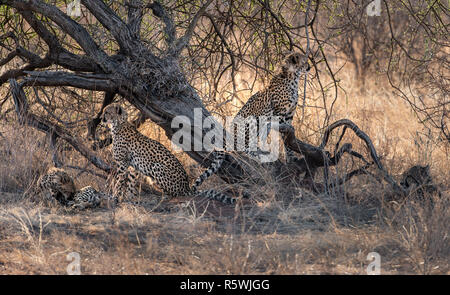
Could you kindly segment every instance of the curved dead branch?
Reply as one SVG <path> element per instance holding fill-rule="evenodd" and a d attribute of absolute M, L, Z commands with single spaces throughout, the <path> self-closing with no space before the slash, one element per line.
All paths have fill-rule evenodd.
<path fill-rule="evenodd" d="M 404 190 L 392 177 L 386 170 L 382 164 L 371 140 L 369 136 L 365 133 L 354 123 L 350 120 L 346 119 L 342 119 L 333 123 L 325 130 L 321 144 L 317 147 L 303 142 L 299 140 L 295 137 L 295 130 L 291 125 L 283 124 L 279 125 L 279 130 L 283 135 L 284 144 L 305 157 L 299 163 L 303 171 L 316 171 L 317 168 L 324 167 L 324 181 L 326 188 L 328 185 L 328 168 L 338 164 L 343 154 L 346 153 L 363 160 L 366 164 L 365 168 L 360 168 L 343 177 L 340 182 L 344 182 L 353 176 L 361 173 L 371 164 L 366 161 L 362 155 L 352 150 L 352 145 L 348 143 L 343 144 L 341 148 L 337 150 L 339 144 L 345 131 L 342 134 L 336 147 L 335 153 L 332 157 L 329 152 L 324 149 L 329 139 L 330 134 L 338 127 L 350 128 L 358 137 L 364 141 L 370 153 L 371 158 L 382 174 L 384 179 L 391 185 L 396 193 L 405 194 Z"/>
<path fill-rule="evenodd" d="M 147 7 L 151 9 L 154 15 L 162 20 L 165 26 L 164 33 L 165 31 L 166 38 L 166 42 L 170 49 L 176 38 L 176 33 L 175 26 L 171 17 L 169 16 L 164 8 L 159 2 L 155 1 L 155 2 L 151 3 L 146 6 Z"/>
<path fill-rule="evenodd" d="M 23 72 L 30 76 L 24 78 L 22 82 L 23 86 L 70 86 L 78 88 L 99 91 L 113 92 L 116 91 L 117 87 L 106 75 L 96 74 L 74 74 L 66 72 L 58 71 L 27 71 Z"/>

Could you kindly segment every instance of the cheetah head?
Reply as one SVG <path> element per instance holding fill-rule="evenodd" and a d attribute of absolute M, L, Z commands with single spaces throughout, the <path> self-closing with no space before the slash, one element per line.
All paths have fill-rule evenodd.
<path fill-rule="evenodd" d="M 120 104 L 114 103 L 104 108 L 101 118 L 102 123 L 109 126 L 114 124 L 119 124 L 127 121 L 127 114 L 125 110 Z"/>
<path fill-rule="evenodd" d="M 76 189 L 73 179 L 62 169 L 54 167 L 51 167 L 45 175 L 41 176 L 38 182 L 40 191 L 44 193 L 48 190 L 52 190 L 55 194 L 52 196 L 61 203 L 66 204 L 66 202 L 72 199 L 75 193 Z"/>
<path fill-rule="evenodd" d="M 433 181 L 430 172 L 430 167 L 429 165 L 423 166 L 417 165 L 408 169 L 403 175 L 403 179 L 400 183 L 405 189 L 414 185 L 425 185 L 433 183 Z"/>
<path fill-rule="evenodd" d="M 310 65 L 309 65 L 307 56 L 297 52 L 295 52 L 290 54 L 286 56 L 285 62 L 282 68 L 283 72 L 295 73 L 299 71 L 302 73 L 307 73 L 310 69 Z"/>

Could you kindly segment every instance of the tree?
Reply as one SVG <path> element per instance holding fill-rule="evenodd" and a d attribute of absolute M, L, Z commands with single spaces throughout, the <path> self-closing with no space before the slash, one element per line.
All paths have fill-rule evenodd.
<path fill-rule="evenodd" d="M 250 1 L 196 1 L 170 2 L 163 5 L 159 2 L 145 3 L 139 0 L 121 1 L 81 0 L 82 16 L 73 18 L 62 11 L 67 5 L 61 1 L 21 0 L 0 0 L 3 33 L 0 39 L 2 54 L 0 65 L 9 65 L 15 60 L 22 60 L 23 66 L 12 66 L 0 76 L 0 86 L 10 81 L 15 107 L 21 121 L 50 134 L 53 142 L 60 138 L 65 140 L 97 167 L 108 172 L 112 168 L 84 143 L 84 139 L 69 130 L 74 124 L 70 106 L 75 104 L 91 107 L 98 101 L 95 93 L 86 98 L 81 95 L 78 89 L 102 93 L 101 108 L 95 117 L 87 124 L 90 136 L 94 136 L 102 109 L 120 96 L 141 112 L 141 119 L 149 118 L 163 128 L 169 139 L 178 129 L 170 124 L 175 116 L 184 116 L 193 122 L 195 109 L 200 109 L 203 120 L 212 114 L 207 107 L 219 110 L 225 104 L 237 99 L 236 74 L 241 67 L 255 69 L 256 78 L 269 74 L 286 49 L 307 52 L 316 71 L 314 76 L 323 93 L 323 107 L 325 114 L 322 127 L 326 129 L 337 96 L 339 85 L 323 48 L 330 44 L 329 38 L 322 38 L 315 27 L 319 20 L 329 17 L 328 13 L 319 14 L 320 7 L 328 11 L 335 3 L 331 1 L 293 1 L 273 2 L 264 0 Z M 329 165 L 337 164 L 343 152 L 365 160 L 346 143 L 339 149 L 337 144 L 333 156 L 324 149 L 331 131 L 345 125 L 339 143 L 348 127 L 365 140 L 374 163 L 383 171 L 383 177 L 401 192 L 399 187 L 383 167 L 370 140 L 353 122 L 344 120 L 330 125 L 325 131 L 322 145 L 315 147 L 296 140 L 290 126 L 280 126 L 286 144 L 303 153 L 305 158 L 295 165 L 302 171 L 325 167 L 325 184 Z M 230 182 L 240 181 L 251 168 L 244 162 L 228 154 L 224 167 L 220 172 L 221 177 Z M 74 100 L 62 99 L 59 105 L 49 99 L 41 100 L 38 93 L 46 93 L 47 87 L 56 87 Z M 330 80 L 335 93 L 332 103 L 327 105 L 326 92 L 317 67 L 322 68 Z M 187 152 L 191 158 L 205 166 L 209 164 L 209 151 L 192 149 Z M 191 83 L 196 79 L 207 81 L 209 99 L 202 99 Z M 192 128 L 189 135 L 203 138 L 206 131 Z M 30 101 L 25 92 L 29 86 L 34 91 L 34 100 Z M 228 93 L 224 101 L 216 101 L 218 93 Z M 356 169 L 347 176 L 357 175 L 361 169 Z M 37 110 L 43 111 L 43 116 Z"/>
<path fill-rule="evenodd" d="M 224 50 L 220 53 L 228 52 L 232 71 L 238 66 L 233 52 L 215 20 L 207 9 L 213 1 L 199 5 L 194 1 L 184 3 L 180 18 L 190 16 L 192 10 L 196 11 L 185 27 L 183 23 L 177 27 L 172 15 L 157 1 L 146 5 L 139 1 L 105 3 L 97 0 L 80 1 L 86 9 L 84 17 L 77 22 L 58 8 L 58 1 L 52 4 L 39 1 L 9 1 L 2 1 L 4 17 L 3 27 L 12 30 L 2 36 L 2 40 L 14 41 L 15 48 L 8 44 L 3 47 L 11 51 L 2 61 L 4 65 L 17 56 L 27 62 L 24 67 L 11 69 L 0 77 L 1 85 L 12 78 L 20 80 L 20 84 L 11 83 L 16 94 L 15 99 L 16 109 L 27 117 L 24 121 L 43 131 L 53 133 L 52 139 L 60 137 L 67 140 L 96 166 L 109 172 L 110 167 L 91 153 L 87 147 L 83 145 L 81 138 L 72 143 L 70 139 L 76 137 L 54 123 L 30 112 L 28 101 L 21 91 L 22 87 L 33 86 L 73 87 L 104 92 L 103 107 L 112 102 L 115 95 L 119 95 L 141 111 L 144 116 L 151 119 L 164 129 L 169 139 L 176 130 L 170 125 L 174 116 L 185 116 L 193 121 L 193 109 L 201 109 L 203 118 L 211 116 L 196 91 L 189 83 L 180 66 L 182 59 L 180 55 L 194 35 L 198 38 L 203 33 L 195 30 L 202 16 L 210 20 L 211 39 L 219 39 Z M 142 31 L 144 15 L 149 9 L 164 25 L 164 38 L 160 34 L 144 40 L 144 36 L 153 33 L 155 24 L 148 25 Z M 231 181 L 243 174 L 239 164 L 230 156 L 227 166 L 233 176 Z M 206 165 L 207 151 L 196 151 L 192 149 L 188 153 L 193 159 Z M 236 13 L 233 6 L 217 3 L 216 12 L 228 9 Z M 81 25 L 90 16 L 95 16 L 95 27 Z M 265 18 L 268 19 L 270 9 L 261 0 L 257 10 L 266 8 Z M 91 135 L 99 121 L 97 116 L 89 125 Z M 205 131 L 193 129 L 191 134 L 202 137 Z M 29 30 L 22 25 L 25 19 L 34 35 L 29 37 Z M 37 51 L 46 54 L 43 58 L 36 52 L 30 50 L 37 45 Z M 14 29 L 14 23 L 19 17 L 19 31 Z M 179 9 L 173 4 L 172 11 Z M 184 33 L 177 38 L 180 31 Z M 28 42 L 27 47 L 21 44 Z M 91 32 L 85 27 L 92 28 Z M 241 7 L 247 4 L 240 3 Z"/>

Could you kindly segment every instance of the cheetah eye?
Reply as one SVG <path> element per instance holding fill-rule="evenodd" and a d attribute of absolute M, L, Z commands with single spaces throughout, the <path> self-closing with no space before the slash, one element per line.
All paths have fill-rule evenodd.
<path fill-rule="evenodd" d="M 295 56 L 291 56 L 290 58 L 290 62 L 293 64 L 297 64 L 297 57 Z"/>

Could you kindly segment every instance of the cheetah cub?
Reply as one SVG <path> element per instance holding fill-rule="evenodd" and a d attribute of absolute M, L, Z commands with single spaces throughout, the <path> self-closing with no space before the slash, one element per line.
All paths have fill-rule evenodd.
<path fill-rule="evenodd" d="M 38 181 L 39 187 L 45 198 L 49 200 L 54 199 L 60 204 L 66 207 L 83 210 L 87 208 L 94 208 L 99 207 L 103 200 L 108 201 L 113 201 L 109 195 L 99 192 L 89 185 L 78 190 L 75 185 L 73 178 L 64 170 L 60 168 L 51 167 L 46 174 L 42 175 Z"/>
<path fill-rule="evenodd" d="M 38 183 L 40 190 L 44 195 L 44 199 L 50 200 L 55 199 L 59 204 L 64 205 L 68 205 L 68 203 L 73 201 L 76 192 L 76 188 L 73 179 L 62 169 L 54 167 L 51 167 L 47 172 L 39 178 Z"/>

